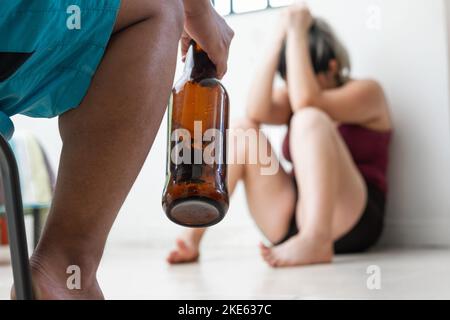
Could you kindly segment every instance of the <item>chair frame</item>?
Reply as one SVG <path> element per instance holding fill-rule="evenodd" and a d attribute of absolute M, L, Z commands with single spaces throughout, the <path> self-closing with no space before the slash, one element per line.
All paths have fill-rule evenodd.
<path fill-rule="evenodd" d="M 17 163 L 15 157 L 11 148 L 7 141 L 0 134 L 0 169 L 4 187 L 5 199 L 5 206 L 10 246 L 11 260 L 13 272 L 15 294 L 16 300 L 33 300 L 33 293 L 30 268 L 24 218 L 21 192 L 19 175 Z"/>

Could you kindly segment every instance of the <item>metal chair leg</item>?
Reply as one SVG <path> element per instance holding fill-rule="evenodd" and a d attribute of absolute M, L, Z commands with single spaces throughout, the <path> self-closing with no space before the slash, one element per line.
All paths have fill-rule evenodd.
<path fill-rule="evenodd" d="M 17 300 L 32 300 L 33 296 L 30 270 L 26 235 L 20 184 L 18 169 L 15 157 L 7 141 L 0 135 L 0 168 L 3 181 L 5 196 L 5 205 L 8 228 L 9 239 L 15 290 Z"/>

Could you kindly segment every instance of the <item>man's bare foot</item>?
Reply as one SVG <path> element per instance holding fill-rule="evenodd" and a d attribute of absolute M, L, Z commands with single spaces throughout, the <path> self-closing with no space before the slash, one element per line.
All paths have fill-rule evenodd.
<path fill-rule="evenodd" d="M 167 262 L 171 264 L 176 264 L 194 262 L 198 260 L 199 256 L 199 242 L 195 240 L 193 236 L 187 235 L 183 235 L 176 240 L 176 248 L 170 252 L 167 258 Z"/>
<path fill-rule="evenodd" d="M 36 259 L 32 258 L 30 264 L 33 286 L 34 299 L 39 300 L 103 300 L 104 298 L 103 294 L 95 277 L 88 281 L 83 280 L 83 269 L 81 269 L 81 289 L 69 289 L 68 284 L 68 280 L 71 275 L 66 273 L 66 270 L 54 270 L 47 264 L 42 263 Z M 11 299 L 15 300 L 15 295 L 14 288 L 11 289 Z"/>
<path fill-rule="evenodd" d="M 277 246 L 270 248 L 261 243 L 260 245 L 261 255 L 268 264 L 273 267 L 284 267 L 306 265 L 326 263 L 330 263 L 332 261 L 333 253 L 333 249 L 332 242 L 326 242 L 310 238 L 303 237 L 299 234 L 298 234 L 287 241 Z"/>

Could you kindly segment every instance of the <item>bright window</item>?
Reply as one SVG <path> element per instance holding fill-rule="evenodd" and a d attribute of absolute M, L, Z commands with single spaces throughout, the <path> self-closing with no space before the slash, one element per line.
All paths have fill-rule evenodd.
<path fill-rule="evenodd" d="M 277 7 L 286 6 L 291 4 L 295 1 L 293 0 L 270 0 L 270 6 L 273 7 Z"/>
<path fill-rule="evenodd" d="M 265 9 L 268 7 L 268 0 L 233 0 L 233 8 L 235 13 L 240 13 L 253 11 Z"/>
<path fill-rule="evenodd" d="M 231 13 L 231 0 L 214 0 L 213 2 L 218 13 L 222 15 L 227 15 Z"/>
<path fill-rule="evenodd" d="M 237 13 L 242 13 L 255 11 L 267 9 L 273 7 L 273 8 L 285 6 L 292 4 L 296 0 L 212 0 L 213 4 L 214 4 L 217 11 L 222 15 L 227 15 Z"/>

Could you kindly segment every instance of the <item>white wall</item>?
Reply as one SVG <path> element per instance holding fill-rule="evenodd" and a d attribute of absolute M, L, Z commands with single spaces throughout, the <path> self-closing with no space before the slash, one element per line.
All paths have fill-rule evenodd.
<path fill-rule="evenodd" d="M 314 14 L 327 18 L 347 45 L 351 53 L 355 77 L 376 77 L 383 85 L 391 102 L 393 118 L 397 127 L 392 147 L 392 163 L 390 169 L 390 190 L 386 232 L 383 242 L 390 244 L 437 245 L 450 244 L 450 165 L 449 66 L 448 39 L 446 12 L 450 14 L 450 9 L 444 5 L 445 0 L 315 0 L 310 2 Z M 160 205 L 160 198 L 164 180 L 164 166 L 166 123 L 164 122 L 142 172 L 125 204 L 112 233 L 111 241 L 118 242 L 126 241 L 149 246 L 170 244 L 170 239 L 180 230 L 165 218 Z M 230 59 L 229 73 L 224 81 L 230 93 L 233 119 L 242 116 L 244 112 L 246 95 L 251 78 L 276 22 L 279 10 L 271 10 L 265 12 L 229 17 L 228 21 L 236 31 Z M 249 217 L 242 189 L 239 188 L 227 218 L 207 236 L 216 240 L 209 243 L 232 245 L 257 243 L 258 234 Z M 40 137 L 50 154 L 53 163 L 57 165 L 60 146 L 56 120 L 34 120 L 16 116 L 16 127 L 30 129 Z M 381 30 L 371 29 L 367 26 L 373 7 L 381 10 Z M 284 128 L 269 128 L 269 133 L 277 151 L 280 147 L 280 141 L 284 134 Z"/>
<path fill-rule="evenodd" d="M 445 1 L 393 1 L 396 5 L 396 12 L 386 11 L 386 27 L 385 34 L 381 40 L 386 57 L 374 66 L 366 69 L 379 76 L 386 88 L 392 103 L 394 119 L 398 128 L 392 148 L 392 164 L 390 172 L 391 191 L 388 215 L 388 226 L 385 240 L 391 240 L 402 244 L 409 243 L 433 245 L 450 244 L 450 198 L 448 193 L 450 189 L 450 149 L 449 110 L 448 35 L 445 11 Z"/>

